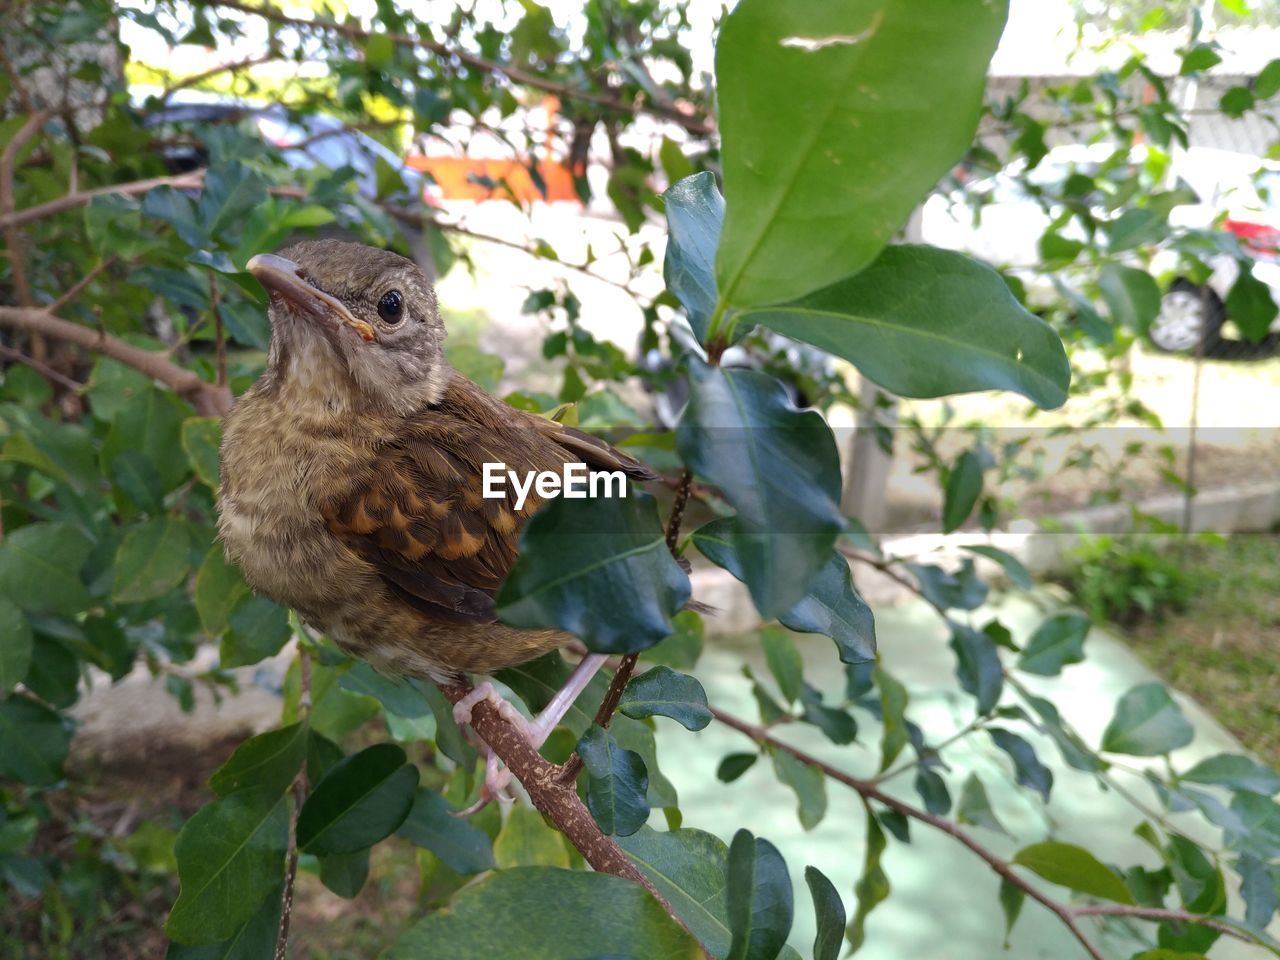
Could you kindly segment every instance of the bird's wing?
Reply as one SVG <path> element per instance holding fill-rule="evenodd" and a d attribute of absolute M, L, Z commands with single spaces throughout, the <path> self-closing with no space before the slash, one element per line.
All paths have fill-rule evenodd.
<path fill-rule="evenodd" d="M 557 423 L 514 411 L 467 382 L 462 390 L 454 385 L 442 404 L 402 420 L 396 437 L 351 480 L 350 492 L 323 510 L 328 529 L 375 567 L 382 578 L 399 597 L 432 619 L 463 623 L 496 622 L 494 595 L 517 556 L 520 531 L 541 502 L 532 492 L 519 510 L 509 482 L 504 499 L 483 497 L 483 464 L 500 462 L 523 477 L 527 471 L 561 470 L 564 464 L 582 462 L 592 470 L 620 470 L 637 479 L 653 479 L 649 469 L 595 437 Z"/>

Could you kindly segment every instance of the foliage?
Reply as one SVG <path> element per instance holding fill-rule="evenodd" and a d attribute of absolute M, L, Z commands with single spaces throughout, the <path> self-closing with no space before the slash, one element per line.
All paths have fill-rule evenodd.
<path fill-rule="evenodd" d="M 983 107 L 983 75 L 1004 23 L 1004 5 L 986 0 L 743 0 L 720 21 L 713 86 L 694 71 L 693 5 L 677 0 L 590 4 L 568 24 L 534 1 L 429 25 L 388 1 L 357 15 L 198 0 L 133 5 L 31 3 L 5 52 L 0 196 L 6 250 L 0 323 L 12 334 L 0 397 L 0 697 L 0 876 L 28 918 L 3 944 L 21 956 L 104 956 L 126 932 L 111 928 L 112 907 L 163 875 L 179 881 L 165 927 L 171 958 L 271 955 L 285 927 L 297 869 L 348 899 L 368 884 L 371 851 L 413 844 L 425 911 L 388 955 L 609 955 L 786 958 L 797 910 L 814 910 L 822 960 L 875 936 L 873 910 L 893 893 L 886 851 L 920 829 L 943 828 L 996 869 L 1009 928 L 1026 895 L 1049 907 L 1094 956 L 1088 917 L 1123 905 L 1156 947 L 1202 954 L 1224 928 L 1276 953 L 1264 930 L 1275 909 L 1275 776 L 1246 757 L 1181 762 L 1191 727 L 1163 686 L 1130 690 L 1095 747 L 1038 690 L 1088 655 L 1088 624 L 1074 612 L 1051 611 L 1027 639 L 981 610 L 991 593 L 974 558 L 996 561 L 1015 583 L 1029 578 L 1016 559 L 983 547 L 959 564 L 887 558 L 854 519 L 842 516 L 839 450 L 824 411 L 853 397 L 841 359 L 884 388 L 915 398 L 1004 389 L 1047 409 L 1063 404 L 1072 381 L 1115 394 L 1109 411 L 1146 416 L 1124 393 L 1123 355 L 1151 319 L 1155 256 L 1171 252 L 1180 272 L 1202 275 L 1214 250 L 1249 263 L 1216 232 L 1170 225 L 1184 192 L 1157 188 L 1186 124 L 1171 90 L 1136 54 L 1120 70 L 1040 93 L 1066 119 L 1089 113 L 1115 142 L 1106 160 L 1033 190 L 1053 221 L 1040 246 L 1061 296 L 1036 304 L 1019 279 L 956 252 L 893 241 L 925 194 L 961 160 L 967 173 L 1040 163 L 1049 133 L 1029 92 Z M 394 160 L 408 135 L 446 139 L 459 130 L 508 142 L 535 191 L 548 191 L 539 155 L 562 162 L 580 199 L 612 206 L 651 365 L 587 331 L 571 286 L 531 291 L 525 309 L 548 322 L 542 352 L 560 384 L 507 395 L 509 403 L 594 429 L 629 424 L 627 447 L 698 498 L 701 521 L 686 537 L 645 495 L 605 520 L 594 505 L 557 501 L 531 522 L 499 602 L 509 622 L 574 630 L 591 650 L 646 656 L 624 690 L 597 676 L 543 749 L 583 791 L 595 846 L 574 845 L 552 805 L 451 816 L 478 798 L 483 766 L 435 685 L 358 665 L 246 585 L 214 541 L 219 413 L 262 372 L 269 335 L 261 291 L 243 268 L 252 255 L 321 231 L 402 250 L 439 275 L 474 254 L 465 224 L 423 202 L 424 180 Z M 202 807 L 184 821 L 126 838 L 73 822 L 80 793 L 70 712 L 89 685 L 141 672 L 162 680 L 184 708 L 237 685 L 233 672 L 285 652 L 281 726 L 243 742 L 210 778 Z M 728 823 L 720 836 L 682 827 L 680 799 L 659 766 L 653 725 L 671 720 L 691 730 L 722 722 L 749 738 L 716 772 L 727 783 L 766 757 L 807 831 L 827 816 L 827 789 L 855 790 L 866 811 L 863 879 L 843 892 L 810 866 L 800 903 L 778 847 Z M 1166 812 L 1196 811 L 1221 832 L 1220 844 L 1201 847 L 1143 804 L 1141 833 L 1161 865 L 1115 867 L 1102 852 L 1037 835 L 1006 861 L 965 829 L 1001 827 L 979 778 L 957 783 L 942 751 L 981 731 L 976 740 L 1037 803 L 1061 789 L 1038 754 L 1051 744 L 1075 770 L 1114 790 L 1131 757 L 1164 757 L 1149 783 Z M 823 697 L 785 629 L 761 634 L 768 677 L 749 675 L 760 723 L 720 711 L 693 676 L 704 635 L 681 561 L 701 558 L 743 581 L 762 620 L 832 639 L 846 677 L 843 698 Z M 901 579 L 938 613 L 971 720 L 951 738 L 933 743 L 913 718 L 920 696 L 875 660 L 874 616 L 850 577 L 850 560 Z M 1003 507 L 993 492 L 1033 451 L 973 429 L 953 452 L 919 420 L 907 426 L 938 483 L 945 528 L 995 527 Z M 1106 576 L 1084 603 L 1107 615 L 1140 594 L 1158 609 L 1167 573 L 1106 546 L 1089 561 Z M 134 40 L 250 50 L 247 61 L 204 76 L 169 76 L 114 39 L 118 24 Z M 543 707 L 569 671 L 555 653 L 497 677 L 531 711 Z M 264 140 L 258 121 L 276 118 L 311 138 L 341 137 L 360 148 L 337 166 Z M 632 378 L 654 394 L 687 397 L 668 433 L 626 399 Z M 835 766 L 774 735 L 797 722 L 843 750 Z M 169 110 L 187 85 L 235 96 L 232 111 Z M 525 252 L 569 273 L 596 274 L 597 250 L 575 262 L 538 239 Z M 449 354 L 462 370 L 496 385 L 502 365 L 471 346 Z M 581 867 L 605 848 L 653 888 Z M 980 116 L 1018 134 L 994 146 L 973 138 Z M 664 291 L 654 296 L 639 281 L 656 269 L 665 217 Z M 558 97 L 552 135 L 532 111 L 544 93 Z M 1227 903 L 1224 867 L 1240 875 L 1245 913 Z M 879 786 L 910 773 L 919 806 Z M 484 186 L 517 199 L 516 171 Z M 155 93 L 133 97 L 123 79 L 159 83 Z M 1185 73 L 1207 66 L 1195 45 L 1185 49 Z M 1237 299 L 1260 316 L 1268 310 L 1248 288 Z M 1070 891 L 1046 893 L 1023 870 Z"/>
<path fill-rule="evenodd" d="M 1193 586 L 1193 577 L 1180 556 L 1160 534 L 1101 535 L 1082 538 L 1082 543 L 1071 552 L 1067 580 L 1075 596 L 1093 618 L 1130 626 L 1145 616 L 1161 620 L 1169 614 L 1185 609 Z"/>

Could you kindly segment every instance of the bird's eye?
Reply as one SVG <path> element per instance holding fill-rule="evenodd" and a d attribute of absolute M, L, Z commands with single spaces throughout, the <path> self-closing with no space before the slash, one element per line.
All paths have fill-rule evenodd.
<path fill-rule="evenodd" d="M 397 324 L 403 319 L 403 297 L 399 290 L 390 290 L 382 295 L 377 306 L 377 310 L 380 317 L 389 324 Z"/>

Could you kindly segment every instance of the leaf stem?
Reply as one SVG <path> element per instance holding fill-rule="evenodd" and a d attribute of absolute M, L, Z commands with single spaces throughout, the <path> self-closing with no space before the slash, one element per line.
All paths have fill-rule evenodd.
<path fill-rule="evenodd" d="M 293 816 L 290 823 L 285 875 L 282 894 L 281 911 L 274 956 L 274 960 L 286 960 L 289 933 L 298 861 L 297 834 L 297 820 L 307 794 L 307 769 L 304 761 L 293 783 Z M 298 713 L 301 723 L 308 723 L 311 709 L 311 654 L 303 647 L 298 647 L 299 675 L 299 693 Z"/>

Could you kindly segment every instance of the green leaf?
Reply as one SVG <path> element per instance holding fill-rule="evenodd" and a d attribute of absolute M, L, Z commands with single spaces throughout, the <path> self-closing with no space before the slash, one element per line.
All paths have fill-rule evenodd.
<path fill-rule="evenodd" d="M 1039 625 L 1024 649 L 1017 665 L 1021 671 L 1043 676 L 1057 676 L 1066 665 L 1082 662 L 1084 658 L 1084 643 L 1090 628 L 1090 618 L 1080 613 L 1066 612 L 1053 615 Z"/>
<path fill-rule="evenodd" d="M 1008 940 L 1019 917 L 1025 900 L 1025 891 L 1011 883 L 1006 879 L 1002 878 L 999 890 L 999 899 L 1005 919 L 1005 948 L 1008 949 Z"/>
<path fill-rule="evenodd" d="M 998 703 L 1003 689 L 1003 669 L 996 645 L 989 634 L 958 623 L 952 623 L 950 645 L 957 658 L 957 674 L 961 687 L 976 698 L 978 713 L 984 715 L 990 713 Z"/>
<path fill-rule="evenodd" d="M 1009 836 L 1008 832 L 998 820 L 982 782 L 975 773 L 970 773 L 963 785 L 956 815 L 957 822 L 982 827 Z"/>
<path fill-rule="evenodd" d="M 1228 829 L 1225 834 L 1225 843 L 1232 849 L 1252 852 L 1269 860 L 1280 858 L 1280 805 L 1269 798 L 1255 793 L 1239 792 L 1232 799 L 1230 810 L 1238 817 L 1243 829 L 1238 828 Z"/>
<path fill-rule="evenodd" d="M 181 891 L 165 924 L 165 931 L 175 942 L 196 944 L 214 943 L 232 936 L 258 909 L 268 894 L 280 884 L 289 830 L 286 801 L 263 788 L 248 788 L 214 801 L 197 812 L 183 827 L 178 836 L 175 847 Z"/>
<path fill-rule="evenodd" d="M 942 609 L 974 610 L 985 602 L 990 589 L 977 575 L 971 558 L 965 558 L 958 571 L 951 572 L 934 565 L 907 563 L 906 567 L 918 580 L 921 593 L 925 599 Z"/>
<path fill-rule="evenodd" d="M 691 396 L 677 430 L 677 445 L 682 458 L 696 476 L 719 488 L 737 512 L 734 540 L 743 578 L 761 615 L 770 618 L 792 607 L 806 595 L 831 556 L 836 537 L 845 524 L 839 510 L 840 484 L 839 458 L 830 428 L 817 411 L 798 411 L 781 384 L 767 375 L 747 369 L 722 369 L 691 361 Z"/>
<path fill-rule="evenodd" d="M 302 852 L 323 855 L 352 852 L 371 846 L 394 832 L 406 818 L 414 802 L 418 778 L 418 769 L 407 763 L 404 750 L 392 744 L 378 744 L 341 760 L 330 769 L 308 797 L 299 814 L 297 824 L 298 845 Z"/>
<path fill-rule="evenodd" d="M 1078 735 L 1065 727 L 1058 711 L 1051 701 L 1035 696 L 1027 696 L 1026 701 L 1044 721 L 1043 731 L 1055 741 L 1064 760 L 1070 767 L 1081 771 L 1095 773 L 1106 769 L 1108 764 L 1092 752 L 1083 742 Z"/>
<path fill-rule="evenodd" d="M 339 680 L 340 689 L 378 699 L 388 711 L 404 718 L 417 718 L 431 713 L 431 706 L 420 689 L 404 677 L 389 676 L 380 672 L 366 662 L 358 662 L 343 673 Z"/>
<path fill-rule="evenodd" d="M 909 741 L 905 711 L 909 701 L 908 692 L 902 684 L 884 670 L 877 666 L 874 672 L 875 685 L 879 693 L 883 728 L 882 734 L 880 772 L 886 771 Z"/>
<path fill-rule="evenodd" d="M 717 768 L 716 776 L 721 782 L 730 783 L 742 776 L 760 758 L 758 753 L 736 753 L 727 755 L 723 758 Z"/>
<path fill-rule="evenodd" d="M 982 545 L 966 545 L 964 549 L 993 561 L 1001 566 L 1012 583 L 1021 589 L 1028 590 L 1032 589 L 1033 583 L 1030 573 L 1020 560 L 1009 553 L 994 547 Z"/>
<path fill-rule="evenodd" d="M 394 53 L 394 45 L 391 37 L 384 34 L 373 34 L 368 36 L 364 43 L 365 65 L 372 70 L 380 70 L 389 64 Z"/>
<path fill-rule="evenodd" d="M 449 805 L 438 792 L 419 787 L 410 813 L 395 833 L 416 845 L 429 850 L 454 872 L 464 875 L 476 874 L 496 866 L 493 845 L 488 835 L 469 821 L 454 816 Z"/>
<path fill-rule="evenodd" d="M 692 610 L 682 610 L 672 618 L 674 632 L 655 646 L 648 649 L 641 654 L 641 659 L 647 662 L 667 666 L 677 670 L 690 670 L 695 667 L 702 653 L 705 627 L 702 618 Z"/>
<path fill-rule="evenodd" d="M 319 857 L 320 877 L 325 887 L 339 896 L 349 899 L 357 896 L 368 878 L 369 866 L 369 851 L 367 848 L 350 853 Z"/>
<path fill-rule="evenodd" d="M 206 555 L 196 574 L 194 596 L 195 605 L 204 629 L 211 637 L 217 637 L 227 628 L 230 615 L 249 594 L 249 589 L 237 566 L 227 560 L 222 545 L 216 542 Z"/>
<path fill-rule="evenodd" d="M 664 666 L 657 666 L 633 678 L 624 691 L 618 709 L 627 716 L 637 719 L 653 716 L 664 716 L 675 720 L 687 729 L 695 731 L 705 728 L 712 719 L 705 693 L 699 681 L 690 676 L 676 672 Z"/>
<path fill-rule="evenodd" d="M 784 947 L 792 925 L 794 909 L 792 886 L 784 859 L 770 842 L 744 829 L 737 831 L 729 848 L 727 866 L 726 907 L 732 938 L 727 960 L 773 960 Z"/>
<path fill-rule="evenodd" d="M 1270 871 L 1265 861 L 1247 852 L 1242 854 L 1236 864 L 1236 869 L 1241 878 L 1241 895 L 1246 904 L 1246 922 L 1258 930 L 1264 930 L 1270 922 L 1272 917 L 1280 907 L 1280 884 Z"/>
<path fill-rule="evenodd" d="M 80 577 L 80 572 L 92 549 L 92 544 L 78 529 L 63 523 L 37 522 L 6 533 L 0 545 L 0 591 L 24 609 L 35 612 L 75 614 L 89 606 L 89 595 Z"/>
<path fill-rule="evenodd" d="M 1180 780 L 1225 787 L 1234 790 L 1242 790 L 1273 797 L 1280 789 L 1280 774 L 1246 756 L 1238 755 L 1220 754 L 1201 761 L 1180 776 Z"/>
<path fill-rule="evenodd" d="M 1113 322 L 1141 334 L 1145 334 L 1151 323 L 1159 313 L 1161 300 L 1160 290 L 1155 281 L 1146 271 L 1109 262 L 1100 271 L 1098 285 Z"/>
<path fill-rule="evenodd" d="M 219 943 L 195 946 L 171 943 L 165 955 L 165 960 L 258 960 L 273 955 L 278 935 L 283 887 L 279 886 L 264 898 L 260 907 L 230 938 Z"/>
<path fill-rule="evenodd" d="M 1092 853 L 1082 847 L 1062 842 L 1047 841 L 1025 847 L 1016 854 L 1012 862 L 1026 867 L 1044 879 L 1084 894 L 1124 904 L 1133 904 L 1132 897 L 1120 876 L 1100 862 Z"/>
<path fill-rule="evenodd" d="M 149 190 L 143 198 L 141 210 L 144 215 L 157 218 L 171 225 L 182 241 L 190 247 L 199 248 L 207 246 L 209 242 L 208 236 L 195 217 L 195 208 L 190 198 L 172 187 L 165 185 Z"/>
<path fill-rule="evenodd" d="M 62 767 L 70 748 L 70 731 L 59 714 L 40 703 L 23 695 L 14 695 L 0 701 L 0 777 L 9 778 L 36 787 L 52 785 L 62 778 Z"/>
<path fill-rule="evenodd" d="M 578 742 L 577 749 L 587 773 L 587 805 L 602 832 L 608 835 L 628 836 L 646 822 L 650 809 L 647 801 L 648 777 L 644 762 L 637 753 L 621 748 L 608 730 L 593 724 Z"/>
<path fill-rule="evenodd" d="M 950 472 L 945 489 L 943 511 L 942 515 L 944 532 L 949 533 L 957 529 L 967 520 L 983 489 L 983 471 L 980 459 L 973 451 L 966 451 L 960 457 Z"/>
<path fill-rule="evenodd" d="M 843 709 L 824 706 L 820 692 L 806 683 L 801 694 L 801 701 L 803 708 L 801 718 L 804 722 L 817 726 L 830 741 L 838 745 L 853 743 L 857 737 L 857 724 L 853 717 Z"/>
<path fill-rule="evenodd" d="M 1118 703 L 1113 717 L 1103 735 L 1101 749 L 1108 752 L 1142 756 L 1158 756 L 1189 744 L 1194 736 L 1194 730 L 1162 684 L 1153 682 L 1135 687 L 1127 692 Z"/>
<path fill-rule="evenodd" d="M 690 582 L 668 551 L 653 497 L 633 490 L 625 498 L 555 499 L 541 507 L 522 533 L 520 555 L 497 594 L 498 613 L 505 623 L 526 628 L 558 628 L 578 636 L 593 652 L 628 653 L 648 648 L 672 632 L 671 618 L 690 598 Z"/>
<path fill-rule="evenodd" d="M 1280 312 L 1268 285 L 1254 276 L 1249 263 L 1244 263 L 1226 298 L 1225 305 L 1227 314 L 1249 341 L 1259 343 L 1268 335 L 1272 323 Z"/>
<path fill-rule="evenodd" d="M 990 727 L 988 732 L 996 746 L 1008 755 L 1014 764 L 1016 782 L 1035 791 L 1047 802 L 1053 785 L 1053 774 L 1038 758 L 1031 744 L 1024 739 L 1002 728 Z"/>
<path fill-rule="evenodd" d="M 226 163 L 211 165 L 206 174 L 198 204 L 197 221 L 205 227 L 211 237 L 216 237 L 222 229 L 239 223 L 266 199 L 265 185 L 260 177 L 250 168 L 238 161 L 231 161 Z"/>
<path fill-rule="evenodd" d="M 887 248 L 876 261 L 859 274 L 793 302 L 745 313 L 746 317 L 787 336 L 805 341 L 852 362 L 863 374 L 891 392 L 908 397 L 929 398 L 980 390 L 1009 389 L 1048 409 L 1064 403 L 1071 372 L 1060 338 L 1048 325 L 1021 306 L 998 273 L 990 267 L 953 252 L 924 246 L 902 245 Z"/>
<path fill-rule="evenodd" d="M 163 596 L 185 580 L 190 568 L 191 541 L 188 526 L 183 522 L 167 516 L 151 519 L 129 529 L 116 553 L 112 599 L 119 603 L 141 602 Z"/>
<path fill-rule="evenodd" d="M 779 782 L 789 787 L 796 793 L 798 803 L 797 814 L 803 830 L 811 830 L 824 818 L 827 808 L 824 774 L 816 767 L 803 762 L 784 749 L 778 749 L 773 752 L 774 771 Z"/>
<path fill-rule="evenodd" d="M 805 877 L 814 905 L 817 931 L 813 951 L 813 960 L 838 960 L 844 937 L 846 914 L 839 894 L 829 879 L 814 866 L 805 866 Z"/>
<path fill-rule="evenodd" d="M 776 628 L 766 628 L 761 634 L 760 638 L 766 661 L 771 673 L 783 696 L 789 703 L 795 703 L 801 693 L 803 686 L 803 659 L 787 631 Z"/>
<path fill-rule="evenodd" d="M 1200 847 L 1185 837 L 1174 834 L 1168 838 L 1167 859 L 1185 909 L 1191 912 L 1210 915 L 1223 912 L 1227 905 L 1227 895 L 1223 873 Z"/>
<path fill-rule="evenodd" d="M 644 957 L 698 960 L 704 955 L 696 941 L 668 915 L 646 890 L 634 883 L 608 874 L 543 867 L 525 867 L 499 871 L 468 886 L 453 898 L 448 909 L 436 911 L 412 925 L 384 955 L 387 960 L 420 960 L 424 957 L 446 957 L 450 960 L 492 960 L 497 956 L 510 956 L 514 937 L 520 960 L 563 960 L 570 957 Z"/>
<path fill-rule="evenodd" d="M 306 757 L 308 734 L 306 724 L 295 723 L 288 726 L 255 736 L 240 744 L 228 759 L 209 779 L 209 786 L 218 795 L 224 797 L 233 792 L 251 786 L 260 787 L 270 796 L 282 796 L 301 769 Z"/>
<path fill-rule="evenodd" d="M 250 595 L 238 604 L 228 617 L 228 631 L 223 635 L 219 650 L 220 665 L 224 667 L 246 666 L 256 663 L 279 652 L 291 635 L 287 611 L 264 596 Z"/>
<path fill-rule="evenodd" d="M 159 475 L 149 460 L 141 452 L 131 450 L 120 453 L 110 464 L 111 479 L 118 490 L 126 496 L 131 503 L 144 513 L 155 514 L 163 509 L 164 488 Z"/>
<path fill-rule="evenodd" d="M 570 863 L 568 850 L 564 836 L 545 822 L 541 814 L 531 807 L 515 806 L 510 811 L 493 845 L 494 860 L 502 871 L 520 867 L 568 867 Z"/>
<path fill-rule="evenodd" d="M 1280 91 L 1280 58 L 1276 58 L 1267 63 L 1255 79 L 1254 91 L 1259 100 L 1265 100 L 1270 98 Z"/>
<path fill-rule="evenodd" d="M 850 945 L 849 954 L 856 952 L 865 943 L 865 925 L 867 917 L 880 903 L 887 899 L 891 891 L 890 882 L 880 860 L 888 843 L 884 831 L 870 809 L 864 804 L 866 812 L 867 836 L 862 874 L 855 885 L 857 908 L 854 916 L 848 926 L 846 933 Z"/>
<path fill-rule="evenodd" d="M 664 194 L 669 235 L 664 260 L 664 278 L 667 288 L 679 299 L 700 342 L 706 343 L 709 322 L 715 310 L 717 299 L 715 272 L 715 259 L 724 217 L 724 203 L 711 173 L 705 172 L 684 179 L 671 186 Z"/>
<path fill-rule="evenodd" d="M 26 676 L 31 664 L 33 645 L 33 634 L 29 623 L 23 613 L 7 596 L 0 594 L 0 659 L 0 697 L 7 696 Z"/>
<path fill-rule="evenodd" d="M 1194 46 L 1183 56 L 1180 73 L 1185 76 L 1193 73 L 1197 73 L 1211 68 L 1222 62 L 1222 58 L 1215 50 L 1213 45 L 1202 43 Z"/>
<path fill-rule="evenodd" d="M 684 153 L 680 144 L 668 137 L 664 136 L 659 151 L 659 160 L 664 174 L 669 184 L 673 186 L 694 174 L 693 164 Z"/>
<path fill-rule="evenodd" d="M 145 455 L 159 475 L 165 490 L 173 490 L 186 476 L 189 469 L 185 457 L 174 455 L 181 447 L 180 438 L 181 426 L 185 416 L 185 405 L 171 394 L 149 386 L 116 413 L 99 455 L 101 464 L 110 465 L 119 454 L 127 450 L 137 451 Z"/>
<path fill-rule="evenodd" d="M 743 308 L 791 299 L 859 271 L 871 261 L 935 183 L 957 162 L 971 142 L 981 109 L 987 66 L 1007 17 L 1005 3 L 968 0 L 959 8 L 953 0 L 790 0 L 743 0 L 722 23 L 716 53 L 718 112 L 727 214 L 716 267 L 721 299 L 730 307 Z"/>
<path fill-rule="evenodd" d="M 219 448 L 221 440 L 221 419 L 212 417 L 189 417 L 183 423 L 181 429 L 181 443 L 192 469 L 200 481 L 215 490 L 219 487 Z"/>
<path fill-rule="evenodd" d="M 1242 117 L 1247 111 L 1253 108 L 1256 102 L 1254 93 L 1244 86 L 1232 86 L 1219 98 L 1219 109 L 1224 115 L 1234 118 Z"/>

